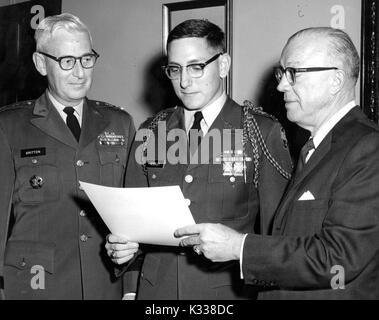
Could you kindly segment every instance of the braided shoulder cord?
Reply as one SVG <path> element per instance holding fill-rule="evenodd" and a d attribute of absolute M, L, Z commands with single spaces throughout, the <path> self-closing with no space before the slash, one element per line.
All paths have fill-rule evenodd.
<path fill-rule="evenodd" d="M 255 132 L 249 128 L 250 125 L 248 116 L 246 114 L 245 107 L 244 107 L 243 128 L 243 149 L 245 153 L 246 148 L 246 144 L 248 140 L 250 141 L 252 148 L 253 155 L 254 171 L 254 176 L 253 181 L 256 188 L 258 187 L 259 167 L 259 151 L 258 147 L 257 138 Z"/>
<path fill-rule="evenodd" d="M 143 169 L 146 174 L 146 164 L 145 166 L 146 160 L 145 162 L 147 155 L 147 148 L 149 141 L 150 138 L 154 131 L 157 127 L 159 122 L 163 121 L 167 118 L 168 114 L 167 112 L 163 111 L 157 114 L 151 121 L 148 126 L 147 131 L 148 129 L 148 135 L 143 137 L 143 143 L 141 155 L 141 163 L 143 163 Z"/>
<path fill-rule="evenodd" d="M 254 116 L 250 111 L 252 110 L 258 114 L 267 116 L 268 115 L 259 108 L 244 104 L 244 131 L 246 130 L 250 141 L 253 147 L 253 154 L 257 140 L 259 145 L 263 152 L 263 153 L 269 161 L 274 167 L 285 179 L 290 180 L 291 174 L 282 168 L 269 151 L 265 142 L 258 124 Z M 258 179 L 258 172 L 255 168 L 254 179 L 254 183 L 257 187 Z M 254 164 L 256 164 L 255 161 L 255 153 L 254 156 Z"/>

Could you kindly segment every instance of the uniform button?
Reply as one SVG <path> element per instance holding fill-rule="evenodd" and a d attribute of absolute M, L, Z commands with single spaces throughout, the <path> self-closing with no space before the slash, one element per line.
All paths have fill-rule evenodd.
<path fill-rule="evenodd" d="M 19 265 L 21 266 L 19 267 L 25 268 L 26 267 L 26 263 L 25 260 L 22 260 Z"/>
<path fill-rule="evenodd" d="M 185 199 L 185 203 L 188 207 L 189 206 L 191 205 L 191 200 L 189 199 Z"/>
<path fill-rule="evenodd" d="M 191 175 L 186 175 L 185 178 L 185 180 L 187 183 L 191 183 L 193 180 L 193 176 Z"/>
<path fill-rule="evenodd" d="M 144 275 L 144 272 L 141 272 L 141 276 L 143 279 Z"/>
<path fill-rule="evenodd" d="M 186 254 L 186 253 L 182 251 L 178 253 L 180 254 L 178 255 L 185 256 Z"/>
<path fill-rule="evenodd" d="M 81 160 L 78 160 L 76 163 L 76 164 L 78 167 L 82 167 L 84 164 L 85 163 Z"/>
<path fill-rule="evenodd" d="M 86 235 L 82 235 L 81 234 L 80 239 L 82 242 L 86 242 L 88 240 L 88 236 Z"/>
<path fill-rule="evenodd" d="M 32 160 L 31 160 L 33 164 L 39 163 L 38 162 L 38 160 L 33 158 Z"/>
<path fill-rule="evenodd" d="M 154 179 L 158 178 L 157 177 L 156 174 L 152 174 L 151 178 Z"/>
<path fill-rule="evenodd" d="M 83 217 L 87 216 L 86 215 L 86 212 L 83 210 L 80 211 L 80 216 Z"/>
<path fill-rule="evenodd" d="M 234 183 L 236 180 L 237 179 L 233 176 L 230 177 L 230 182 Z"/>

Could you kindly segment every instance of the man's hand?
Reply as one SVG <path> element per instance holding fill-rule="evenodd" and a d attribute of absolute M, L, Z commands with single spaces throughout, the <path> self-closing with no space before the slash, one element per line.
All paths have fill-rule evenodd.
<path fill-rule="evenodd" d="M 219 224 L 204 223 L 202 224 L 196 224 L 177 229 L 174 234 L 176 237 L 189 236 L 181 240 L 180 245 L 183 246 L 194 246 L 194 250 L 199 254 L 203 253 L 205 257 L 214 262 L 223 262 L 231 260 L 239 260 L 241 247 L 244 235 L 237 232 L 229 227 Z"/>
<path fill-rule="evenodd" d="M 119 264 L 119 265 L 127 262 L 132 259 L 134 255 L 138 250 L 139 244 L 135 242 L 131 242 L 125 239 L 112 234 L 108 234 L 106 241 L 107 240 L 105 247 L 108 255 L 114 263 Z"/>

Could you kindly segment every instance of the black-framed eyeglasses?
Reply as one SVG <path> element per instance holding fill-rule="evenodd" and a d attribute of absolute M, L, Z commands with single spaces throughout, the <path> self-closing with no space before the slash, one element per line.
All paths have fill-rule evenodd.
<path fill-rule="evenodd" d="M 96 62 L 100 55 L 93 49 L 92 50 L 93 53 L 86 54 L 80 57 L 68 56 L 56 57 L 51 55 L 44 52 L 38 51 L 37 52 L 59 63 L 59 65 L 61 69 L 67 71 L 73 69 L 75 65 L 77 60 L 79 60 L 82 67 L 86 69 L 88 69 L 93 68 Z"/>
<path fill-rule="evenodd" d="M 298 68 L 288 67 L 284 68 L 280 66 L 274 68 L 275 77 L 279 83 L 285 73 L 287 80 L 291 86 L 295 85 L 296 81 L 296 73 L 305 72 L 315 72 L 331 70 L 336 70 L 339 68 L 333 67 L 318 67 Z"/>
<path fill-rule="evenodd" d="M 173 64 L 165 66 L 162 66 L 166 74 L 169 79 L 174 80 L 179 79 L 183 68 L 186 68 L 187 73 L 193 78 L 199 78 L 203 76 L 204 72 L 204 68 L 215 60 L 224 53 L 220 52 L 215 55 L 205 62 L 203 63 L 193 63 L 186 66 L 182 66 Z"/>

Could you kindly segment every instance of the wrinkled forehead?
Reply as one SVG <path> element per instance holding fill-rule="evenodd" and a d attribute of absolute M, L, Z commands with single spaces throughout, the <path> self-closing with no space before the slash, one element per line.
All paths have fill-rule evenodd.
<path fill-rule="evenodd" d="M 300 37 L 292 39 L 284 48 L 281 55 L 280 63 L 285 67 L 289 66 L 294 67 L 314 67 L 323 66 L 329 64 L 330 58 L 328 54 L 328 40 L 319 37 L 309 36 L 300 36 Z"/>

